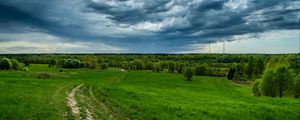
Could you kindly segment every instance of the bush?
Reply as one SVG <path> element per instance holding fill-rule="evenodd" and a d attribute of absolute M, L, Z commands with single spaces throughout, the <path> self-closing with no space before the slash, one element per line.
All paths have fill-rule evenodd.
<path fill-rule="evenodd" d="M 175 69 L 175 63 L 173 61 L 169 61 L 171 62 L 168 62 L 168 68 L 169 72 L 174 73 Z"/>
<path fill-rule="evenodd" d="M 291 87 L 292 83 L 291 75 L 290 74 L 288 70 L 285 66 L 278 66 L 274 74 L 275 76 L 274 75 L 276 82 L 276 83 L 278 87 L 279 97 L 282 97 L 284 92 Z"/>
<path fill-rule="evenodd" d="M 141 60 L 135 59 L 137 60 L 132 61 L 130 64 L 131 69 L 134 70 L 143 70 L 144 68 L 144 64 Z"/>
<path fill-rule="evenodd" d="M 0 69 L 3 70 L 10 70 L 12 68 L 12 64 L 10 60 L 7 58 L 2 58 L 0 61 Z"/>
<path fill-rule="evenodd" d="M 184 71 L 184 77 L 187 78 L 188 81 L 191 81 L 192 80 L 193 72 L 191 68 L 186 68 Z"/>
<path fill-rule="evenodd" d="M 30 67 L 30 63 L 28 59 L 27 59 L 23 61 L 24 65 L 28 67 L 29 65 Z"/>
<path fill-rule="evenodd" d="M 86 62 L 81 62 L 80 65 L 81 68 L 83 68 L 87 66 L 85 63 Z"/>
<path fill-rule="evenodd" d="M 199 76 L 204 75 L 208 74 L 207 73 L 207 67 L 203 65 L 199 66 L 197 66 L 194 71 L 195 75 Z"/>
<path fill-rule="evenodd" d="M 235 66 L 231 66 L 228 72 L 227 76 L 228 80 L 233 80 L 236 70 L 236 67 Z"/>
<path fill-rule="evenodd" d="M 260 96 L 261 92 L 260 94 L 260 87 L 259 89 L 261 80 L 257 79 L 259 80 L 256 80 L 252 85 L 252 92 L 254 96 Z"/>
<path fill-rule="evenodd" d="M 49 67 L 52 67 L 56 65 L 57 63 L 58 62 L 54 59 L 51 59 L 49 62 Z"/>
<path fill-rule="evenodd" d="M 153 68 L 153 63 L 151 61 L 147 61 L 145 65 L 145 69 L 148 70 L 152 70 Z"/>
<path fill-rule="evenodd" d="M 178 73 L 182 73 L 186 66 L 184 63 L 179 63 L 179 65 L 177 67 L 177 71 Z"/>
<path fill-rule="evenodd" d="M 16 59 L 12 59 L 10 60 L 12 64 L 12 69 L 14 70 L 18 70 L 20 65 L 20 64 Z"/>
<path fill-rule="evenodd" d="M 100 66 L 102 70 L 103 68 L 103 70 L 108 68 L 108 64 L 107 63 L 102 63 Z"/>
<path fill-rule="evenodd" d="M 156 72 L 161 72 L 162 68 L 161 69 L 161 64 L 159 63 L 154 63 L 154 66 L 153 71 Z"/>
<path fill-rule="evenodd" d="M 80 61 L 76 59 L 69 59 L 65 61 L 63 67 L 66 68 L 80 68 Z"/>
<path fill-rule="evenodd" d="M 294 90 L 295 98 L 300 98 L 300 73 L 296 78 L 295 76 L 294 83 Z"/>
<path fill-rule="evenodd" d="M 24 71 L 28 71 L 30 70 L 26 67 L 25 67 L 21 70 Z"/>
<path fill-rule="evenodd" d="M 263 74 L 262 79 L 260 85 L 261 95 L 275 97 L 279 94 L 277 94 L 278 92 L 278 87 L 276 83 L 276 81 L 274 77 L 274 72 L 272 70 L 268 70 Z"/>

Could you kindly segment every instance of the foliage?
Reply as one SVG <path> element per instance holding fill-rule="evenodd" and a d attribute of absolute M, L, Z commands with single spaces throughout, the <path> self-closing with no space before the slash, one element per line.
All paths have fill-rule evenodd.
<path fill-rule="evenodd" d="M 195 75 L 199 76 L 204 75 L 208 74 L 207 73 L 207 67 L 204 65 L 199 65 L 201 66 L 197 66 L 194 70 Z"/>
<path fill-rule="evenodd" d="M 231 66 L 229 69 L 227 76 L 228 80 L 233 80 L 234 76 L 236 72 L 236 66 Z"/>
<path fill-rule="evenodd" d="M 283 96 L 283 92 L 288 89 L 291 85 L 292 81 L 291 82 L 291 77 L 288 70 L 285 66 L 278 66 L 278 67 L 275 72 L 274 75 L 275 78 L 273 78 L 277 81 L 275 81 L 278 87 L 279 97 L 282 97 Z"/>
<path fill-rule="evenodd" d="M 294 83 L 294 94 L 295 98 L 300 98 L 300 73 L 296 78 L 295 76 Z"/>
<path fill-rule="evenodd" d="M 252 87 L 252 92 L 254 96 L 260 96 L 261 95 L 260 90 L 260 84 L 261 80 L 257 79 L 259 80 L 255 80 L 255 82 L 253 82 Z"/>
<path fill-rule="evenodd" d="M 191 81 L 192 80 L 193 72 L 191 68 L 189 67 L 187 67 L 184 71 L 184 77 L 189 81 Z"/>
<path fill-rule="evenodd" d="M 152 70 L 153 68 L 153 63 L 151 61 L 147 61 L 145 64 L 145 70 Z"/>
<path fill-rule="evenodd" d="M 130 63 L 130 68 L 133 70 L 143 70 L 144 68 L 144 64 L 141 60 L 137 59 L 131 62 Z"/>
<path fill-rule="evenodd" d="M 12 68 L 12 64 L 10 60 L 7 58 L 2 58 L 0 61 L 0 69 L 3 70 L 10 70 Z"/>
<path fill-rule="evenodd" d="M 274 78 L 274 72 L 272 70 L 268 70 L 263 74 L 262 79 L 260 85 L 261 95 L 265 96 L 269 96 L 274 97 L 278 96 L 278 86 L 275 79 Z"/>
<path fill-rule="evenodd" d="M 103 70 L 108 68 L 108 64 L 106 63 L 101 63 L 100 68 Z"/>
<path fill-rule="evenodd" d="M 156 72 L 161 72 L 162 70 L 161 65 L 158 61 L 157 63 L 154 63 L 154 67 L 153 71 Z"/>
<path fill-rule="evenodd" d="M 177 66 L 177 71 L 178 73 L 182 73 L 186 66 L 186 64 L 180 62 Z"/>
<path fill-rule="evenodd" d="M 18 70 L 20 66 L 20 63 L 15 59 L 10 59 L 10 60 L 12 64 L 12 69 L 14 70 Z"/>
<path fill-rule="evenodd" d="M 173 61 L 169 61 L 168 64 L 168 68 L 169 72 L 174 73 L 175 69 L 175 63 Z"/>
<path fill-rule="evenodd" d="M 28 67 L 25 67 L 21 70 L 24 71 L 29 71 Z"/>
<path fill-rule="evenodd" d="M 256 77 L 260 77 L 262 75 L 265 68 L 263 59 L 261 58 L 260 57 L 257 61 L 254 71 L 254 73 Z"/>
<path fill-rule="evenodd" d="M 65 60 L 63 67 L 66 68 L 80 68 L 80 61 L 76 59 L 67 59 L 69 60 Z"/>
<path fill-rule="evenodd" d="M 54 59 L 51 59 L 49 63 L 49 67 L 52 67 L 56 65 L 57 63 L 58 62 Z"/>
<path fill-rule="evenodd" d="M 252 57 L 250 57 L 249 61 L 248 61 L 246 73 L 247 73 L 247 76 L 250 80 L 252 78 L 254 71 L 254 66 L 255 68 L 254 63 L 254 58 Z"/>

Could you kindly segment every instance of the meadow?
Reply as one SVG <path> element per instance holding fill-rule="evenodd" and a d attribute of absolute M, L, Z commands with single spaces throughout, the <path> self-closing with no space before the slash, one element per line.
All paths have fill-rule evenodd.
<path fill-rule="evenodd" d="M 202 119 L 206 120 L 215 119 L 222 119 L 229 120 L 238 119 L 253 120 L 257 119 L 276 120 L 282 120 L 287 119 L 292 120 L 296 120 L 300 118 L 300 100 L 291 97 L 275 98 L 262 96 L 258 97 L 251 94 L 251 84 L 239 84 L 228 80 L 224 77 L 200 76 L 193 76 L 193 81 L 187 81 L 181 74 L 164 72 L 156 73 L 148 70 L 136 71 L 124 71 L 123 69 L 111 68 L 104 70 L 79 68 L 81 69 L 66 69 L 62 72 L 59 72 L 60 68 L 54 67 L 49 68 L 47 64 L 31 64 L 28 71 L 0 71 L 0 120 L 6 120 L 29 119 L 47 119 L 51 120 L 66 119 L 148 119 L 154 120 L 159 119 L 164 120 L 169 119 L 173 120 L 180 119 Z M 42 76 L 45 72 L 49 76 Z M 76 105 L 71 103 L 75 101 Z M 73 114 L 75 110 L 76 114 Z"/>

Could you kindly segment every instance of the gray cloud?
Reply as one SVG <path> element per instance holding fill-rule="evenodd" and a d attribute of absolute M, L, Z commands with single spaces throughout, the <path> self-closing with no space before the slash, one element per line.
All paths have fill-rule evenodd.
<path fill-rule="evenodd" d="M 121 46 L 128 49 L 132 52 L 171 52 L 177 49 L 184 49 L 177 46 L 183 46 L 191 44 L 196 44 L 211 42 L 217 42 L 224 39 L 229 40 L 236 35 L 240 35 L 258 33 L 273 30 L 291 30 L 298 29 L 299 19 L 297 17 L 300 13 L 300 2 L 295 0 L 274 0 L 270 1 L 254 0 L 249 0 L 245 2 L 232 0 L 205 0 L 201 1 L 195 0 L 147 0 L 143 1 L 137 0 L 118 0 L 114 1 L 96 0 L 80 0 L 76 1 L 66 0 L 59 0 L 43 1 L 29 0 L 25 1 L 21 0 L 3 0 L 0 4 L 0 33 L 10 33 L 39 32 L 61 37 L 66 41 L 87 41 L 91 42 L 96 41 L 111 45 Z M 3 41 L 0 35 L 0 40 Z"/>

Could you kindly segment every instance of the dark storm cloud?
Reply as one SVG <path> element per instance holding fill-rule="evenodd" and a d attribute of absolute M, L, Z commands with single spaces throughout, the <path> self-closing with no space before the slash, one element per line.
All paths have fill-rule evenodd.
<path fill-rule="evenodd" d="M 243 3 L 243 1 L 221 0 L 205 0 L 201 1 L 193 0 L 117 0 L 113 1 L 99 0 L 79 0 L 75 1 L 69 0 L 54 0 L 48 1 L 26 0 L 2 0 L 0 4 L 0 33 L 30 32 L 40 32 L 64 38 L 67 40 L 88 41 L 92 42 L 98 41 L 112 45 L 123 46 L 133 52 L 153 51 L 153 48 L 157 48 L 157 52 L 171 52 L 180 46 L 199 43 L 216 42 L 220 40 L 226 39 L 230 40 L 234 35 L 242 35 L 267 31 L 272 30 L 280 30 L 285 29 L 289 30 L 298 29 L 300 9 L 300 2 L 296 0 L 249 0 Z"/>

